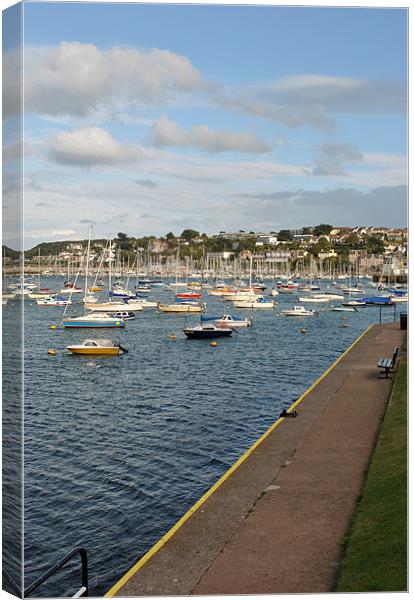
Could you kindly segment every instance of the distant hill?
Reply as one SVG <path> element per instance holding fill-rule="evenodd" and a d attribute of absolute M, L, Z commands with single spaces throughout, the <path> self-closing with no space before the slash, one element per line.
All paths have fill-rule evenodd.
<path fill-rule="evenodd" d="M 9 258 L 13 260 L 18 260 L 20 256 L 20 252 L 17 251 L 10 248 L 3 244 L 2 249 L 2 257 Z"/>

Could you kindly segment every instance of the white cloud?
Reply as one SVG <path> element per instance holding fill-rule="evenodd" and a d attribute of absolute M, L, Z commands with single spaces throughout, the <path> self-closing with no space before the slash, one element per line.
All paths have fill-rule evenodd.
<path fill-rule="evenodd" d="M 68 132 L 62 132 L 57 134 L 49 141 L 47 150 L 49 158 L 58 163 L 70 166 L 88 167 L 105 165 L 110 166 L 123 165 L 134 162 L 139 158 L 143 158 L 149 154 L 146 149 L 134 144 L 117 142 L 106 130 L 96 127 L 86 127 L 72 130 Z"/>
<path fill-rule="evenodd" d="M 363 156 L 355 145 L 348 143 L 328 143 L 320 146 L 320 155 L 316 162 L 316 163 L 311 172 L 312 174 L 321 176 L 344 175 L 344 163 L 351 162 L 358 162 L 363 160 Z"/>
<path fill-rule="evenodd" d="M 201 75 L 188 58 L 170 51 L 156 48 L 148 50 L 114 47 L 108 50 L 102 50 L 92 44 L 76 42 L 63 42 L 57 47 L 25 47 L 25 66 L 24 75 L 25 97 L 25 110 L 51 116 L 69 116 L 83 117 L 104 107 L 111 107 L 117 102 L 134 103 L 142 107 L 156 102 L 165 101 L 171 93 L 187 93 L 209 87 L 203 80 Z M 4 62 L 8 85 L 4 91 L 4 116 L 6 117 L 18 110 L 19 86 L 18 52 L 12 51 L 4 55 Z"/>
<path fill-rule="evenodd" d="M 215 97 L 215 101 L 225 108 L 278 122 L 290 128 L 306 125 L 318 130 L 332 131 L 334 127 L 333 116 L 340 113 L 349 114 L 403 114 L 406 109 L 406 91 L 403 85 L 397 82 L 385 81 L 376 81 L 316 74 L 299 74 L 264 83 L 219 91 Z"/>
<path fill-rule="evenodd" d="M 176 146 L 187 147 L 194 147 L 205 151 L 214 153 L 232 151 L 247 153 L 262 153 L 270 151 L 270 148 L 256 135 L 246 132 L 233 132 L 225 130 L 211 130 L 206 125 L 198 126 L 193 126 L 190 130 L 186 130 L 169 119 L 166 115 L 163 115 L 154 123 L 151 134 L 151 140 L 154 145 L 160 147 Z"/>

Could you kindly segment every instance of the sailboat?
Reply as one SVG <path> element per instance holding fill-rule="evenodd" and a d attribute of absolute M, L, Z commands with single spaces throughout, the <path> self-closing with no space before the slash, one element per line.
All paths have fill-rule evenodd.
<path fill-rule="evenodd" d="M 38 257 L 38 273 L 37 292 L 29 292 L 27 296 L 31 299 L 44 299 L 48 298 L 52 295 L 51 294 L 50 290 L 46 290 L 42 291 L 42 289 L 40 286 L 40 263 L 41 265 L 40 256 L 40 248 L 39 246 Z"/>
<path fill-rule="evenodd" d="M 143 310 L 143 303 L 138 301 L 134 294 L 128 291 L 128 295 L 122 294 L 116 294 L 112 292 L 112 241 L 110 237 L 108 243 L 108 264 L 109 268 L 108 275 L 108 288 L 110 297 L 115 299 L 104 302 L 91 301 L 86 295 L 85 297 L 85 305 L 86 309 L 94 313 L 99 312 L 115 312 L 127 310 L 133 311 L 135 312 Z M 98 278 L 99 270 L 102 264 L 106 249 L 105 247 L 95 280 Z"/>
<path fill-rule="evenodd" d="M 62 323 L 65 328 L 103 328 L 101 327 L 110 328 L 114 328 L 125 327 L 125 322 L 123 319 L 115 318 L 106 313 L 101 312 L 97 314 L 85 314 L 82 316 L 69 317 L 62 320 Z M 88 294 L 88 279 L 89 261 L 92 227 L 90 225 L 86 258 L 84 297 L 86 298 Z M 85 302 L 85 311 L 88 305 Z"/>

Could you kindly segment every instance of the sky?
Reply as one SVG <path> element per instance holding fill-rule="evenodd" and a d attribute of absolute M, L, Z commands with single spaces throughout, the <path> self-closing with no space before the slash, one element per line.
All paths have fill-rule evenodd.
<path fill-rule="evenodd" d="M 95 237 L 107 237 L 121 231 L 134 236 L 176 234 L 189 227 L 205 233 L 242 230 L 267 231 L 327 223 L 339 226 L 368 225 L 405 226 L 407 209 L 407 14 L 405 9 L 259 6 L 159 5 L 24 2 L 24 236 L 27 249 L 42 241 L 85 238 L 91 222 Z M 11 171 L 20 147 L 10 124 L 16 116 L 17 77 L 15 35 L 4 36 L 4 72 L 11 84 L 5 87 L 4 106 L 5 155 Z M 12 179 L 5 195 L 5 215 L 16 199 Z M 4 243 L 14 244 L 12 232 Z"/>

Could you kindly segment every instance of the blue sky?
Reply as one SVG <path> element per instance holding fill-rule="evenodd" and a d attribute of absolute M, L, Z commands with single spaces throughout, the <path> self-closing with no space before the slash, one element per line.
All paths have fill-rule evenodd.
<path fill-rule="evenodd" d="M 25 232 L 27 248 L 42 240 L 84 237 L 90 220 L 98 237 L 121 231 L 134 235 L 177 233 L 188 226 L 210 233 L 223 229 L 267 230 L 329 222 L 338 225 L 373 224 L 404 226 L 406 217 L 406 85 L 407 63 L 406 10 L 398 9 L 232 6 L 51 3 L 24 4 L 25 46 Z M 6 56 L 14 53 L 4 39 Z M 11 119 L 15 103 L 9 99 Z M 390 204 L 394 210 L 378 210 Z"/>

